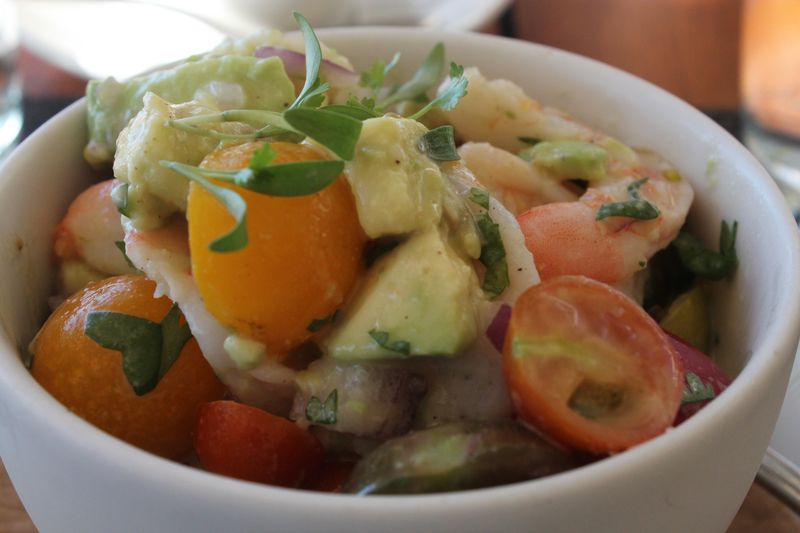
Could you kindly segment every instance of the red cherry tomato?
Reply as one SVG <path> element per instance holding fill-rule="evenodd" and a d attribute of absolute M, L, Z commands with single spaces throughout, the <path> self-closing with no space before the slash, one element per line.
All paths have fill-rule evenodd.
<path fill-rule="evenodd" d="M 504 348 L 504 365 L 514 402 L 521 417 L 567 447 L 597 453 L 621 451 L 658 435 L 671 426 L 682 399 L 683 372 L 679 356 L 664 333 L 642 308 L 622 293 L 604 284 L 582 276 L 559 276 L 532 287 L 522 294 L 514 305 Z"/>
<path fill-rule="evenodd" d="M 667 334 L 672 344 L 680 356 L 687 378 L 691 373 L 701 379 L 703 386 L 712 386 L 715 397 L 730 385 L 731 380 L 723 370 L 707 355 L 678 337 L 668 333 Z M 692 416 L 712 400 L 701 401 L 682 404 L 672 425 L 678 425 Z"/>
<path fill-rule="evenodd" d="M 322 446 L 315 437 L 288 420 L 247 405 L 231 401 L 217 401 L 204 404 L 199 411 L 194 437 L 195 450 L 203 467 L 212 472 L 244 480 L 289 487 L 296 487 L 321 464 L 323 456 Z"/>

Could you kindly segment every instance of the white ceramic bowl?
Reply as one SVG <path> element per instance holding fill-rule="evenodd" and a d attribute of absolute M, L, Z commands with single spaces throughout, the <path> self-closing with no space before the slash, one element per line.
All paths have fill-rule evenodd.
<path fill-rule="evenodd" d="M 227 479 L 158 458 L 116 440 L 74 416 L 38 386 L 20 362 L 18 351 L 29 341 L 46 312 L 45 302 L 53 287 L 50 248 L 52 230 L 71 199 L 94 178 L 80 157 L 85 138 L 83 102 L 71 106 L 24 142 L 8 159 L 0 175 L 0 342 L 0 454 L 28 512 L 41 531 L 209 531 L 462 531 L 724 531 L 745 497 L 770 438 L 785 390 L 800 327 L 800 266 L 797 230 L 780 194 L 763 169 L 737 141 L 695 109 L 647 83 L 597 62 L 532 44 L 473 34 L 444 34 L 407 29 L 369 28 L 322 31 L 323 40 L 352 58 L 360 69 L 401 49 L 404 69 L 413 69 L 436 41 L 445 40 L 448 57 L 463 64 L 480 66 L 488 77 L 509 77 L 527 89 L 529 93 L 635 145 L 657 149 L 690 178 L 698 193 L 691 224 L 711 243 L 715 243 L 721 218 L 739 221 L 738 251 L 741 263 L 734 280 L 721 286 L 716 308 L 724 367 L 739 374 L 729 390 L 681 427 L 629 451 L 585 467 L 545 479 L 484 490 L 427 496 L 359 498 L 280 489 Z"/>

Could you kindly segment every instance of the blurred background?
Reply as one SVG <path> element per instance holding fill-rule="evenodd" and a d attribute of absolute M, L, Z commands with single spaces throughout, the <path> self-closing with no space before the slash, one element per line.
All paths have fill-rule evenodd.
<path fill-rule="evenodd" d="M 744 142 L 761 160 L 784 191 L 797 215 L 800 199 L 800 0 L 149 0 L 0 0 L 0 158 L 51 116 L 84 95 L 87 78 L 126 77 L 213 47 L 226 36 L 242 36 L 264 27 L 294 30 L 291 10 L 302 11 L 315 27 L 346 25 L 417 25 L 440 31 L 479 31 L 545 44 L 589 56 L 644 78 L 693 104 Z M 756 484 L 729 532 L 787 532 L 800 530 L 800 518 Z M 789 393 L 795 396 L 784 411 L 773 443 L 800 464 L 800 382 L 796 373 Z M 0 468 L 0 532 L 35 531 Z"/>

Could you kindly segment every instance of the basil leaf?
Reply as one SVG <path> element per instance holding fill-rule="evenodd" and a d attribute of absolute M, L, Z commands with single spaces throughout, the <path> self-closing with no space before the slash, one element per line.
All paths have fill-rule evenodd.
<path fill-rule="evenodd" d="M 537 138 L 529 137 L 521 136 L 523 137 L 518 137 L 518 140 L 526 144 L 533 145 L 535 145 L 541 142 L 542 140 Z"/>
<path fill-rule="evenodd" d="M 192 336 L 190 329 L 188 324 L 180 325 L 181 313 L 177 304 L 173 304 L 170 310 L 160 323 L 162 339 L 161 358 L 158 376 L 159 380 L 167 373 L 180 354 L 184 346 Z"/>
<path fill-rule="evenodd" d="M 306 408 L 306 417 L 310 422 L 318 424 L 325 424 L 329 425 L 337 423 L 338 395 L 338 390 L 334 389 L 328 396 L 323 403 L 319 398 L 312 396 L 308 402 Z"/>
<path fill-rule="evenodd" d="M 395 103 L 406 100 L 412 100 L 425 93 L 436 84 L 443 74 L 444 68 L 444 45 L 440 42 L 433 47 L 420 66 L 409 81 L 394 87 L 384 99 L 379 103 L 379 107 L 384 108 Z"/>
<path fill-rule="evenodd" d="M 307 99 L 315 94 L 311 92 L 318 79 L 320 65 L 322 60 L 322 53 L 320 45 L 312 27 L 303 15 L 295 11 L 293 15 L 303 36 L 305 50 L 306 76 L 304 85 L 295 101 L 290 105 L 289 109 L 294 109 L 302 106 Z"/>
<path fill-rule="evenodd" d="M 321 319 L 315 319 L 311 321 L 307 327 L 308 331 L 313 333 L 318 331 L 325 326 L 334 322 L 338 316 L 339 312 L 338 309 L 333 311 L 330 315 Z"/>
<path fill-rule="evenodd" d="M 368 332 L 371 338 L 381 347 L 387 350 L 409 356 L 411 347 L 409 341 L 399 340 L 389 342 L 389 333 L 384 331 L 373 330 Z"/>
<path fill-rule="evenodd" d="M 119 213 L 130 218 L 131 213 L 130 212 L 128 203 L 128 196 L 129 184 L 125 182 L 120 182 L 115 185 L 111 192 L 111 198 Z"/>
<path fill-rule="evenodd" d="M 157 384 L 161 365 L 162 335 L 160 325 L 149 320 L 111 311 L 90 312 L 86 319 L 85 334 L 106 349 L 122 352 L 122 368 L 126 378 L 136 394 L 140 396 L 152 390 Z"/>
<path fill-rule="evenodd" d="M 596 220 L 602 220 L 606 218 L 614 216 L 627 217 L 643 220 L 649 220 L 657 218 L 660 214 L 658 208 L 653 204 L 645 200 L 637 199 L 629 201 L 610 203 L 601 205 L 596 216 Z"/>
<path fill-rule="evenodd" d="M 114 241 L 115 246 L 118 248 L 123 255 L 128 265 L 132 268 L 136 269 L 136 266 L 132 262 L 128 256 L 126 252 L 126 246 L 124 240 L 120 240 L 118 241 Z"/>
<path fill-rule="evenodd" d="M 698 238 L 688 232 L 682 231 L 672 243 L 685 267 L 693 273 L 712 280 L 721 280 L 728 276 L 736 269 L 738 262 L 735 247 L 736 236 L 738 229 L 738 222 L 734 221 L 730 228 L 726 222 L 722 220 L 719 240 L 720 252 L 715 252 L 706 248 Z"/>
<path fill-rule="evenodd" d="M 342 114 L 322 109 L 299 108 L 287 110 L 284 114 L 284 118 L 291 127 L 313 139 L 329 149 L 344 160 L 349 160 L 353 158 L 355 151 L 355 147 L 361 131 L 362 125 L 360 121 Z"/>
<path fill-rule="evenodd" d="M 249 168 L 232 174 L 233 180 L 239 186 L 258 193 L 274 196 L 290 197 L 314 194 L 330 185 L 344 169 L 344 161 L 338 160 L 312 160 L 270 165 L 256 170 Z"/>
<path fill-rule="evenodd" d="M 416 120 L 420 118 L 434 107 L 438 106 L 447 111 L 454 109 L 457 105 L 461 98 L 467 94 L 466 90 L 468 83 L 467 78 L 463 75 L 464 71 L 464 67 L 451 62 L 450 71 L 450 79 L 446 88 L 424 107 L 409 117 Z"/>
<path fill-rule="evenodd" d="M 685 376 L 686 385 L 684 388 L 682 400 L 682 404 L 686 404 L 709 400 L 713 399 L 715 396 L 715 392 L 711 384 L 704 383 L 700 377 L 691 372 L 687 372 Z"/>
<path fill-rule="evenodd" d="M 490 205 L 490 197 L 487 191 L 475 187 L 471 187 L 468 193 L 468 199 L 483 208 L 488 210 Z"/>
<path fill-rule="evenodd" d="M 454 138 L 454 128 L 450 125 L 444 125 L 427 132 L 421 137 L 419 148 L 423 152 L 432 160 L 437 161 L 455 161 L 461 158 L 456 150 Z"/>
<path fill-rule="evenodd" d="M 482 289 L 492 298 L 498 297 L 509 285 L 509 280 L 505 249 L 500 233 L 498 224 L 494 223 L 489 214 L 483 213 L 476 218 L 476 222 L 481 235 L 482 245 L 479 260 L 486 268 Z"/>
<path fill-rule="evenodd" d="M 234 226 L 229 232 L 216 239 L 209 244 L 209 249 L 215 252 L 224 253 L 238 251 L 247 245 L 248 240 L 246 224 L 247 212 L 247 205 L 240 195 L 234 191 L 215 185 L 199 172 L 202 169 L 171 161 L 159 161 L 162 166 L 177 171 L 209 192 L 217 201 L 223 205 L 228 212 L 234 219 Z"/>

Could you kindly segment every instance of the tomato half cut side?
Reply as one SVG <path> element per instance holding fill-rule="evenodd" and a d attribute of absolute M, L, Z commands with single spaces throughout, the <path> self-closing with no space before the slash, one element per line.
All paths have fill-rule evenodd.
<path fill-rule="evenodd" d="M 662 330 L 641 307 L 624 294 L 604 284 L 582 276 L 559 276 L 532 287 L 520 296 L 514 306 L 504 346 L 504 367 L 514 403 L 521 418 L 565 446 L 597 454 L 621 451 L 659 435 L 671 426 L 682 399 L 683 373 L 680 357 Z"/>

